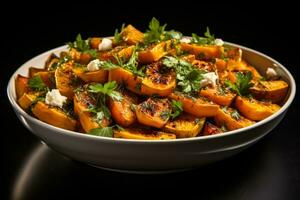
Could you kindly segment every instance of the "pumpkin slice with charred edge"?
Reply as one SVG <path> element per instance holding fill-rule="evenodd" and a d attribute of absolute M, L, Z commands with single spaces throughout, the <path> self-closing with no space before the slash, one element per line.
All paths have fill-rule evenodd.
<path fill-rule="evenodd" d="M 99 37 L 93 37 L 89 40 L 90 44 L 90 47 L 93 49 L 98 49 L 100 42 L 101 44 L 102 39 Z"/>
<path fill-rule="evenodd" d="M 135 110 L 134 112 L 131 108 L 132 106 L 137 104 L 138 100 L 137 96 L 134 94 L 128 91 L 124 91 L 126 90 L 122 91 L 122 95 L 123 99 L 121 101 L 113 100 L 111 97 L 109 100 L 109 106 L 111 113 L 112 117 L 116 123 L 122 126 L 122 127 L 126 127 L 136 122 L 136 117 Z"/>
<path fill-rule="evenodd" d="M 94 116 L 95 114 L 88 111 L 89 106 L 95 106 L 96 104 L 95 100 L 91 98 L 86 90 L 85 88 L 85 90 L 76 92 L 75 96 L 74 97 L 74 113 L 78 115 L 80 123 L 82 127 L 85 132 L 90 132 L 91 128 L 92 129 L 103 127 L 107 127 L 111 122 L 111 120 L 109 120 L 104 117 L 102 119 L 100 124 L 96 121 Z"/>
<path fill-rule="evenodd" d="M 229 91 L 223 89 L 206 87 L 206 88 L 201 89 L 200 94 L 202 96 L 207 98 L 215 103 L 220 105 L 227 106 L 231 105 L 232 102 L 236 95 L 236 94 L 233 93 Z M 223 91 L 218 91 L 221 90 Z"/>
<path fill-rule="evenodd" d="M 142 129 L 130 128 L 126 128 L 122 130 L 114 130 L 114 138 L 134 139 L 147 140 L 161 140 L 172 139 L 176 139 L 176 135 L 171 133 L 167 133 L 159 131 L 150 130 Z"/>
<path fill-rule="evenodd" d="M 224 48 L 221 46 L 202 46 L 194 44 L 182 43 L 180 45 L 182 51 L 187 52 L 196 56 L 197 58 L 202 59 L 207 59 L 220 58 L 224 51 Z"/>
<path fill-rule="evenodd" d="M 254 124 L 255 122 L 248 119 L 240 115 L 235 109 L 228 107 L 223 107 L 221 108 L 220 108 L 214 118 L 215 121 L 218 126 L 222 126 L 225 125 L 225 127 L 229 130 L 234 130 L 246 127 Z"/>
<path fill-rule="evenodd" d="M 250 87 L 250 91 L 255 98 L 260 99 L 264 99 L 272 101 L 274 103 L 279 103 L 283 101 L 286 96 L 288 89 L 289 86 L 288 85 L 285 81 L 281 80 L 272 80 L 270 81 L 260 81 L 255 84 L 256 85 L 251 88 Z"/>
<path fill-rule="evenodd" d="M 113 49 L 109 51 L 101 52 L 99 56 L 101 60 L 105 60 L 105 61 L 109 60 L 115 62 L 116 62 L 115 56 L 116 56 L 122 60 L 125 61 L 129 60 L 134 50 L 135 46 L 118 46 Z"/>
<path fill-rule="evenodd" d="M 28 84 L 29 78 L 23 76 L 19 74 L 18 74 L 15 80 L 15 84 L 16 96 L 18 100 L 24 93 L 28 91 Z"/>
<path fill-rule="evenodd" d="M 163 57 L 170 54 L 174 54 L 175 50 L 173 47 L 171 39 L 167 41 L 164 41 L 157 44 L 151 46 L 146 49 L 139 52 L 138 53 L 138 57 L 139 63 L 145 64 L 149 64 L 153 62 L 157 61 Z"/>
<path fill-rule="evenodd" d="M 140 31 L 138 30 L 133 26 L 129 24 L 120 32 L 122 33 L 120 33 L 124 42 L 129 45 L 136 45 L 138 43 L 142 42 L 144 39 L 144 34 Z"/>
<path fill-rule="evenodd" d="M 51 88 L 55 88 L 56 84 L 55 86 L 55 75 L 54 71 L 39 71 L 41 72 L 37 72 L 33 75 L 36 76 L 40 76 L 42 80 L 48 88 L 53 89 Z"/>
<path fill-rule="evenodd" d="M 174 133 L 176 136 L 176 138 L 184 138 L 195 137 L 200 133 L 203 126 L 205 122 L 205 118 L 197 118 L 197 117 L 190 114 L 184 113 L 174 120 L 169 120 L 165 126 L 164 129 L 166 132 Z"/>
<path fill-rule="evenodd" d="M 136 112 L 137 120 L 142 124 L 153 127 L 160 128 L 164 127 L 164 126 L 167 122 L 169 118 L 169 114 L 171 111 L 171 107 L 170 103 L 167 99 L 149 98 L 148 100 L 143 102 L 136 107 Z"/>
<path fill-rule="evenodd" d="M 40 101 L 38 101 L 32 108 L 32 113 L 40 120 L 57 127 L 66 129 L 71 130 L 75 130 L 76 128 L 76 120 L 75 120 L 69 116 L 62 110 L 60 108 L 49 106 L 46 104 Z"/>
<path fill-rule="evenodd" d="M 281 107 L 276 104 L 272 104 L 271 102 L 264 102 L 256 100 L 252 98 L 242 97 L 238 96 L 235 101 L 235 105 L 239 112 L 249 119 L 251 120 L 258 121 L 262 120 L 273 114 L 279 110 L 280 108 Z"/>
<path fill-rule="evenodd" d="M 58 63 L 59 61 L 59 60 L 58 56 L 53 53 L 51 53 L 49 57 L 47 59 L 44 66 L 44 69 L 48 70 L 52 70 L 53 68 L 54 63 Z"/>
<path fill-rule="evenodd" d="M 88 83 L 94 82 L 103 83 L 107 82 L 108 76 L 108 71 L 106 70 L 102 70 L 102 69 L 94 71 L 87 71 L 85 68 L 81 67 L 75 67 L 74 66 L 73 71 L 76 75 L 77 76 L 85 82 Z"/>
<path fill-rule="evenodd" d="M 18 102 L 21 108 L 25 110 L 27 110 L 37 98 L 40 94 L 40 92 L 36 92 L 31 91 L 24 93 L 18 100 Z"/>
<path fill-rule="evenodd" d="M 182 104 L 183 110 L 188 113 L 189 113 L 198 117 L 211 117 L 216 115 L 219 109 L 219 105 L 207 100 L 206 98 L 202 97 L 196 98 L 187 96 L 178 92 L 174 92 L 168 97 L 170 98 L 181 102 Z"/>
<path fill-rule="evenodd" d="M 170 95 L 173 91 L 176 86 L 176 80 L 175 73 L 176 72 L 172 71 L 161 72 L 162 65 L 159 63 L 154 63 L 147 67 L 146 73 L 146 77 L 142 79 L 141 92 L 142 94 L 151 96 L 152 95 L 158 95 L 164 97 Z"/>
<path fill-rule="evenodd" d="M 74 62 L 78 62 L 82 64 L 87 64 L 92 60 L 92 56 L 88 53 L 82 52 L 77 51 L 76 49 L 72 48 L 71 50 L 70 48 L 69 55 L 70 57 L 76 61 Z"/>
<path fill-rule="evenodd" d="M 31 78 L 37 74 L 35 73 L 41 72 L 45 72 L 48 70 L 34 67 L 30 67 L 29 70 L 29 78 Z"/>
<path fill-rule="evenodd" d="M 223 133 L 223 131 L 218 127 L 209 122 L 206 122 L 204 127 L 203 130 L 203 135 L 205 136 L 209 135 L 213 135 L 221 133 Z"/>
<path fill-rule="evenodd" d="M 229 60 L 227 63 L 227 68 L 229 72 L 229 79 L 234 83 L 236 80 L 235 74 L 238 72 L 246 72 L 250 71 L 252 74 L 252 79 L 255 80 L 260 80 L 262 77 L 260 73 L 252 66 L 250 66 L 247 62 L 243 60 L 239 61 L 233 60 Z"/>
<path fill-rule="evenodd" d="M 63 64 L 55 70 L 55 77 L 56 87 L 63 96 L 67 96 L 70 99 L 72 99 L 74 95 L 74 94 L 73 90 L 75 89 L 74 80 L 76 80 L 78 78 L 74 75 L 72 67 L 73 63 L 74 62 L 70 61 L 68 62 Z"/>

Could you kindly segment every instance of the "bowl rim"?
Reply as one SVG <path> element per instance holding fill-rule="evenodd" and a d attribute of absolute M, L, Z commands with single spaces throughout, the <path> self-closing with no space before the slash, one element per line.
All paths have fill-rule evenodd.
<path fill-rule="evenodd" d="M 186 142 L 207 140 L 225 137 L 235 134 L 241 134 L 269 122 L 280 115 L 284 113 L 288 109 L 295 97 L 296 91 L 296 84 L 294 79 L 291 73 L 280 63 L 271 57 L 253 49 L 237 44 L 229 42 L 225 42 L 225 46 L 226 45 L 237 47 L 253 53 L 266 58 L 271 61 L 284 71 L 287 75 L 290 83 L 289 86 L 290 90 L 288 98 L 280 110 L 268 117 L 250 126 L 235 130 L 230 131 L 220 134 L 211 135 L 198 137 L 187 138 L 183 138 L 160 140 L 147 140 L 131 139 L 113 138 L 100 136 L 96 136 L 88 134 L 68 130 L 51 125 L 38 119 L 31 116 L 22 109 L 14 98 L 11 92 L 15 92 L 15 88 L 12 88 L 13 82 L 14 82 L 19 70 L 20 69 L 28 65 L 32 60 L 36 59 L 36 57 L 48 55 L 53 52 L 66 48 L 67 45 L 63 45 L 59 47 L 49 50 L 38 55 L 32 58 L 23 64 L 17 69 L 15 71 L 10 78 L 7 87 L 7 95 L 10 103 L 16 112 L 16 114 L 19 114 L 25 118 L 33 123 L 48 129 L 55 132 L 59 132 L 60 134 L 64 134 L 85 139 L 98 140 L 102 142 L 127 143 L 152 143 L 150 144 L 159 143 L 179 143 Z"/>

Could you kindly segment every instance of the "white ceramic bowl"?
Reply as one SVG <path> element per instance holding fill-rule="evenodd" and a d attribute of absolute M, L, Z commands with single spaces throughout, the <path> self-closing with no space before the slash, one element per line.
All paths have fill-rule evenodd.
<path fill-rule="evenodd" d="M 129 139 L 131 140 L 100 137 L 79 133 L 58 128 L 43 122 L 29 115 L 19 107 L 16 101 L 15 86 L 14 82 L 17 74 L 27 75 L 29 66 L 43 66 L 45 61 L 51 52 L 57 53 L 66 49 L 66 45 L 49 51 L 35 57 L 24 64 L 13 74 L 8 84 L 7 91 L 9 100 L 16 114 L 22 123 L 34 134 L 47 144 L 51 148 L 73 159 L 103 168 L 120 171 L 149 173 L 160 172 L 167 172 L 188 169 L 229 157 L 243 150 L 253 144 L 275 128 L 282 119 L 294 98 L 296 89 L 295 81 L 289 71 L 279 63 L 273 59 L 261 53 L 242 46 L 230 43 L 225 43 L 230 46 L 239 47 L 243 50 L 243 58 L 258 69 L 263 75 L 267 68 L 271 66 L 276 68 L 276 70 L 285 81 L 287 81 L 290 87 L 285 103 L 279 111 L 273 115 L 249 127 L 216 135 L 173 140 L 148 141 Z"/>

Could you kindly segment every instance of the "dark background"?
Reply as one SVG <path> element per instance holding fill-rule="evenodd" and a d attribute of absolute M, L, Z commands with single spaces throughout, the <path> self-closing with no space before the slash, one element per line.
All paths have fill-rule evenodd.
<path fill-rule="evenodd" d="M 97 5 L 89 2 L 71 3 L 65 5 L 55 2 L 42 2 L 32 5 L 28 4 L 24 5 L 12 2 L 2 8 L 1 17 L 1 80 L 1 91 L 0 95 L 1 107 L 0 119 L 2 127 L 0 149 L 2 161 L 0 176 L 0 199 L 39 199 L 86 198 L 94 196 L 98 199 L 105 196 L 111 197 L 120 196 L 138 197 L 142 198 L 146 195 L 156 197 L 161 193 L 170 197 L 181 195 L 207 199 L 299 199 L 300 179 L 300 170 L 299 147 L 300 137 L 297 128 L 299 108 L 299 94 L 295 99 L 286 116 L 278 127 L 270 134 L 257 144 L 238 155 L 226 160 L 191 171 L 164 175 L 132 175 L 109 172 L 87 166 L 64 157 L 48 148 L 21 125 L 12 110 L 6 96 L 6 87 L 9 78 L 15 70 L 27 60 L 45 51 L 62 45 L 67 41 L 73 40 L 79 32 L 83 37 L 96 36 L 108 36 L 113 34 L 116 27 L 120 27 L 123 22 L 132 24 L 144 31 L 153 15 L 163 23 L 168 23 L 167 29 L 181 30 L 184 34 L 197 33 L 203 33 L 207 25 L 215 35 L 227 41 L 240 44 L 260 51 L 276 59 L 288 68 L 298 83 L 299 77 L 299 33 L 297 29 L 299 25 L 299 12 L 296 5 L 292 5 L 287 2 L 265 6 L 260 2 L 248 2 L 240 1 L 231 5 L 214 2 L 209 4 L 186 2 L 178 3 L 174 2 L 165 7 L 153 2 L 141 1 L 136 8 L 137 3 L 127 2 L 131 7 L 125 7 L 117 2 Z"/>

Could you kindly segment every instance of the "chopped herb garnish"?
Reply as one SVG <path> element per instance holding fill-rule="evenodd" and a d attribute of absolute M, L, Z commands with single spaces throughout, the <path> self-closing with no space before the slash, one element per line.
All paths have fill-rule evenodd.
<path fill-rule="evenodd" d="M 201 37 L 194 33 L 192 35 L 191 43 L 202 45 L 211 45 L 215 44 L 215 38 L 213 34 L 211 34 L 209 29 L 207 26 L 206 31 L 204 34 L 205 37 Z"/>
<path fill-rule="evenodd" d="M 171 104 L 172 108 L 172 113 L 170 115 L 171 118 L 173 119 L 180 115 L 183 111 L 182 104 L 182 102 L 178 101 L 172 100 Z"/>
<path fill-rule="evenodd" d="M 89 40 L 83 40 L 81 36 L 81 34 L 78 34 L 75 41 L 73 42 L 69 42 L 67 43 L 70 49 L 73 48 L 79 51 L 79 52 L 91 54 L 90 55 L 95 58 L 98 55 L 97 50 L 93 49 L 90 48 Z"/>
<path fill-rule="evenodd" d="M 174 68 L 176 72 L 177 86 L 180 91 L 184 93 L 198 93 L 201 88 L 201 83 L 200 83 L 203 78 L 202 73 L 203 75 L 204 71 L 198 69 L 188 62 L 177 58 L 167 56 L 163 61 L 163 63 L 166 67 L 173 68 Z"/>
<path fill-rule="evenodd" d="M 89 86 L 90 92 L 95 93 L 101 93 L 105 95 L 109 96 L 114 100 L 121 101 L 123 98 L 121 94 L 115 90 L 118 86 L 116 82 L 114 81 L 110 82 L 108 82 L 103 85 L 104 84 L 97 83 Z"/>
<path fill-rule="evenodd" d="M 166 26 L 168 25 L 166 24 L 165 24 L 162 26 L 161 26 L 159 21 L 154 17 L 153 17 L 149 24 L 149 28 L 145 33 L 145 40 L 144 40 L 146 44 L 149 44 L 160 41 L 163 34 Z"/>
<path fill-rule="evenodd" d="M 168 120 L 171 114 L 170 113 L 168 110 L 166 110 L 162 111 L 162 113 L 160 114 L 160 118 L 164 120 Z"/>
<path fill-rule="evenodd" d="M 47 89 L 47 87 L 40 76 L 41 75 L 37 75 L 33 76 L 30 80 L 29 78 L 28 84 L 29 88 L 36 91 L 46 91 Z"/>
<path fill-rule="evenodd" d="M 89 134 L 97 136 L 108 137 L 113 137 L 113 127 L 102 127 L 104 128 L 99 128 L 91 129 L 89 133 Z"/>
<path fill-rule="evenodd" d="M 123 30 L 125 26 L 125 24 L 123 23 L 121 28 L 120 33 L 118 29 L 115 29 L 114 38 L 114 42 L 117 44 L 121 43 L 123 40 L 121 33 Z"/>
<path fill-rule="evenodd" d="M 245 74 L 241 72 L 237 72 L 236 75 L 236 79 L 237 77 L 236 83 L 232 83 L 231 81 L 227 80 L 225 80 L 225 83 L 227 87 L 233 91 L 234 91 L 240 96 L 248 96 L 250 92 L 249 89 L 254 85 L 251 81 L 252 79 L 252 73 L 250 72 L 248 72 Z"/>
<path fill-rule="evenodd" d="M 231 113 L 231 117 L 235 119 L 235 120 L 239 120 L 241 117 L 238 111 L 234 109 Z"/>

